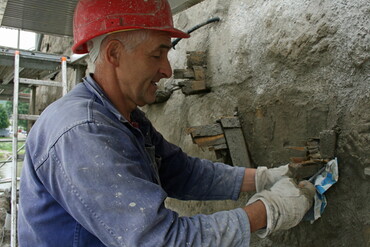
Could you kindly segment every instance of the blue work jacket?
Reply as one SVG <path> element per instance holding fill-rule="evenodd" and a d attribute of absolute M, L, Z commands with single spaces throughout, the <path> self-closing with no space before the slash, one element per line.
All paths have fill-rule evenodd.
<path fill-rule="evenodd" d="M 156 130 L 140 110 L 133 111 L 131 115 L 134 124 L 129 123 L 115 108 L 95 81 L 91 74 L 65 96 L 52 104 L 41 114 L 29 134 L 26 145 L 26 155 L 21 175 L 18 226 L 18 239 L 21 247 L 78 247 L 123 246 L 127 247 L 146 246 L 200 246 L 248 246 L 250 237 L 249 221 L 243 209 L 224 211 L 209 215 L 197 215 L 190 217 L 181 217 L 175 212 L 165 207 L 164 200 L 169 197 L 185 200 L 209 200 L 238 199 L 245 168 L 233 167 L 188 156 L 178 147 L 168 142 Z"/>

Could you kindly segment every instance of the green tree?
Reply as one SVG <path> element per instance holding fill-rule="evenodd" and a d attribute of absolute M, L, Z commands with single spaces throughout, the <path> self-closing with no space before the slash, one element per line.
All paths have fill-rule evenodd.
<path fill-rule="evenodd" d="M 1 104 L 0 106 L 0 129 L 3 129 L 9 127 L 10 123 L 9 122 L 9 118 L 7 113 L 5 109 Z"/>
<path fill-rule="evenodd" d="M 29 103 L 21 102 L 19 102 L 18 109 L 18 114 L 28 114 L 29 110 Z M 7 101 L 5 105 L 6 112 L 8 115 L 8 117 L 12 116 L 13 112 L 13 102 L 11 101 Z M 18 120 L 18 125 L 22 127 L 24 128 L 22 129 L 27 129 L 27 120 Z"/>

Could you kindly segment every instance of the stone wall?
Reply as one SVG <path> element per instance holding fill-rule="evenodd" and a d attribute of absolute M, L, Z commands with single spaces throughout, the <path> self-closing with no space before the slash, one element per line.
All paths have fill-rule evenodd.
<path fill-rule="evenodd" d="M 145 111 L 155 126 L 170 141 L 180 146 L 191 155 L 216 160 L 213 151 L 199 149 L 185 132 L 187 127 L 213 123 L 222 116 L 232 116 L 237 106 L 253 166 L 278 166 L 289 162 L 289 158 L 297 155 L 297 151 L 288 150 L 287 146 L 300 146 L 309 138 L 318 136 L 322 130 L 335 130 L 338 135 L 336 154 L 338 158 L 340 178 L 338 183 L 327 192 L 328 206 L 321 218 L 313 224 L 305 222 L 289 231 L 278 233 L 262 241 L 253 237 L 253 246 L 370 246 L 370 177 L 365 175 L 365 168 L 370 166 L 370 19 L 370 3 L 366 0 L 344 1 L 299 1 L 287 0 L 279 1 L 207 0 L 175 16 L 175 23 L 178 28 L 186 30 L 213 17 L 221 17 L 220 22 L 210 24 L 193 32 L 190 39 L 179 41 L 175 51 L 170 51 L 170 59 L 174 69 L 186 68 L 186 51 L 202 51 L 207 53 L 207 81 L 211 93 L 185 96 L 180 90 L 174 91 L 167 102 L 146 107 Z M 168 200 L 166 205 L 184 215 L 212 212 L 244 205 L 249 195 L 243 195 L 239 202 L 183 202 Z M 163 88 L 170 88 L 179 81 L 171 78 L 162 83 Z"/>
<path fill-rule="evenodd" d="M 180 90 L 174 91 L 166 102 L 143 107 L 157 129 L 170 141 L 178 145 L 191 155 L 216 160 L 215 152 L 199 148 L 185 131 L 187 127 L 211 124 L 223 116 L 232 116 L 237 108 L 253 166 L 277 166 L 288 163 L 290 158 L 297 155 L 297 151 L 289 150 L 287 146 L 301 146 L 308 138 L 317 137 L 322 130 L 335 130 L 338 135 L 336 154 L 339 164 L 339 182 L 327 192 L 328 206 L 322 217 L 313 224 L 305 222 L 291 230 L 274 234 L 263 241 L 253 235 L 252 246 L 370 246 L 370 177 L 368 170 L 370 166 L 370 23 L 370 4 L 368 0 L 338 1 L 323 0 L 303 1 L 284 0 L 280 1 L 206 0 L 175 16 L 175 24 L 178 28 L 186 30 L 213 17 L 221 17 L 220 22 L 210 24 L 193 32 L 191 39 L 181 40 L 169 56 L 174 69 L 186 69 L 186 51 L 201 51 L 207 54 L 206 82 L 212 90 L 208 93 L 185 96 Z M 165 203 L 182 215 L 193 215 L 199 213 L 207 213 L 243 206 L 250 195 L 244 193 L 239 201 L 193 202 L 182 202 L 170 199 Z M 71 39 L 44 39 L 43 49 L 50 45 L 61 52 L 70 52 Z M 180 81 L 172 78 L 161 82 L 162 89 L 170 89 Z M 52 98 L 61 92 L 46 93 Z M 40 109 L 46 104 L 40 103 Z"/>

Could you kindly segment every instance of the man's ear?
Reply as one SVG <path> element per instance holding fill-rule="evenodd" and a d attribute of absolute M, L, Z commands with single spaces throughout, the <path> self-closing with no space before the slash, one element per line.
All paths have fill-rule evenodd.
<path fill-rule="evenodd" d="M 106 46 L 105 53 L 106 58 L 108 62 L 114 66 L 119 66 L 119 59 L 122 54 L 122 50 L 121 43 L 117 40 L 110 40 Z"/>

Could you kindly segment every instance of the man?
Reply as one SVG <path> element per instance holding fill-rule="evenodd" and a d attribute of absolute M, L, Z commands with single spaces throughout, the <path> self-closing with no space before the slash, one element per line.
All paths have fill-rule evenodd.
<path fill-rule="evenodd" d="M 167 142 L 154 128 L 137 107 L 154 102 L 158 80 L 171 77 L 172 71 L 167 56 L 171 46 L 171 37 L 188 37 L 188 35 L 174 28 L 170 8 L 166 0 L 127 1 L 121 0 L 81 0 L 76 7 L 74 23 L 75 53 L 89 52 L 96 65 L 95 71 L 64 97 L 51 105 L 45 110 L 29 133 L 20 189 L 19 222 L 19 246 L 129 246 L 249 246 L 250 233 L 259 229 L 258 234 L 263 237 L 276 230 L 290 228 L 298 224 L 312 203 L 314 188 L 309 182 L 302 183 L 298 186 L 289 178 L 287 166 L 274 169 L 248 169 L 220 164 L 187 156 L 180 148 Z M 167 196 L 184 200 L 238 199 L 240 191 L 257 191 L 244 208 L 220 212 L 210 215 L 198 215 L 191 217 L 179 217 L 177 213 L 165 208 L 164 201 Z"/>

